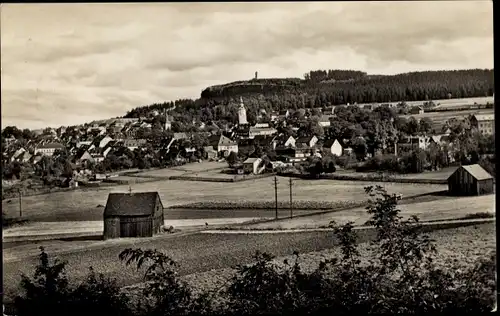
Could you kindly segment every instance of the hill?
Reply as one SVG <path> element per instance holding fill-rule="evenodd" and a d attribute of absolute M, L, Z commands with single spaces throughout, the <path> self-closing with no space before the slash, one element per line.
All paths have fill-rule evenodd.
<path fill-rule="evenodd" d="M 471 69 L 469 70 L 435 71 L 412 72 L 394 75 L 369 75 L 363 72 L 348 70 L 316 70 L 304 75 L 304 79 L 296 78 L 273 78 L 231 82 L 226 84 L 208 87 L 201 92 L 201 97 L 195 100 L 185 99 L 133 109 L 124 117 L 138 117 L 148 112 L 156 109 L 169 108 L 174 106 L 173 115 L 189 116 L 190 120 L 195 119 L 236 121 L 235 111 L 240 97 L 242 97 L 246 106 L 250 121 L 254 120 L 259 110 L 263 109 L 268 112 L 273 110 L 320 107 L 325 107 L 336 105 L 359 103 L 377 103 L 395 101 L 417 101 L 456 98 L 482 97 L 494 95 L 494 73 L 492 69 Z"/>

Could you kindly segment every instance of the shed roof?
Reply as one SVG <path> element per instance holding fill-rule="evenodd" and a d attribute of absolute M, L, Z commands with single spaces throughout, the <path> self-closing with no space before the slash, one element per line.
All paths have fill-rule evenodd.
<path fill-rule="evenodd" d="M 260 158 L 249 158 L 247 159 L 242 163 L 247 164 L 251 164 L 255 163 L 255 162 L 260 160 Z"/>
<path fill-rule="evenodd" d="M 461 167 L 465 170 L 475 178 L 478 180 L 494 179 L 493 178 L 486 170 L 484 170 L 479 164 L 476 164 L 472 165 L 464 165 L 456 169 L 450 177 L 452 177 Z"/>
<path fill-rule="evenodd" d="M 146 216 L 154 214 L 155 205 L 158 192 L 140 192 L 136 193 L 109 193 L 108 198 L 104 212 L 104 217 L 117 216 Z"/>

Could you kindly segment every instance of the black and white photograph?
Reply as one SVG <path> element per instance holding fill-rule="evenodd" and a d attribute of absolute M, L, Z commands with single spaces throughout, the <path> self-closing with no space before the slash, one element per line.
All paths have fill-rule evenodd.
<path fill-rule="evenodd" d="M 3 316 L 88 316 L 239 315 L 474 314 L 497 311 L 496 193 L 493 0 L 470 1 L 178 2 L 110 3 L 2 3 L 0 7 L 1 78 L 2 284 Z"/>

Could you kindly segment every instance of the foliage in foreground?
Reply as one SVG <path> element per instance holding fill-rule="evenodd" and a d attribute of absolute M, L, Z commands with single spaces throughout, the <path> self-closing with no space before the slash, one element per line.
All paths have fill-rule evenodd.
<path fill-rule="evenodd" d="M 90 315 L 198 315 L 313 314 L 324 312 L 333 312 L 344 315 L 359 313 L 395 313 L 414 314 L 444 312 L 484 312 L 492 310 L 495 302 L 496 276 L 495 254 L 481 258 L 475 266 L 465 271 L 456 270 L 451 267 L 440 267 L 433 262 L 437 251 L 433 241 L 422 232 L 417 216 L 404 221 L 397 210 L 397 198 L 395 194 L 390 195 L 381 187 L 366 187 L 366 193 L 372 196 L 366 211 L 371 215 L 370 224 L 375 227 L 377 234 L 373 241 L 374 255 L 366 262 L 362 262 L 357 247 L 357 237 L 351 222 L 338 227 L 333 221 L 330 225 L 334 230 L 342 256 L 321 262 L 316 270 L 311 273 L 304 272 L 300 266 L 300 255 L 295 252 L 295 260 L 292 264 L 286 260 L 279 266 L 270 254 L 256 252 L 254 264 L 238 267 L 235 275 L 221 288 L 196 294 L 185 282 L 181 281 L 176 271 L 177 263 L 168 256 L 155 250 L 127 249 L 120 254 L 120 260 L 144 270 L 145 286 L 141 297 L 133 302 L 122 293 L 114 282 L 91 270 L 88 279 L 76 287 L 71 286 L 64 273 L 65 263 L 56 261 L 50 265 L 47 253 L 41 248 L 40 262 L 32 279 L 24 275 L 21 282 L 25 295 L 16 299 L 17 315 L 61 315 L 65 314 Z"/>

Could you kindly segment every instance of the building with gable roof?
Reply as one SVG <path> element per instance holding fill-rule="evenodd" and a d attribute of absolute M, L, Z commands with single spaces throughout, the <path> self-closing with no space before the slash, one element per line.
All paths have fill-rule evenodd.
<path fill-rule="evenodd" d="M 448 190 L 451 195 L 464 196 L 488 194 L 494 193 L 494 180 L 492 176 L 478 164 L 472 165 L 463 165 L 457 168 L 449 177 L 447 181 L 448 182 L 449 190 Z"/>

